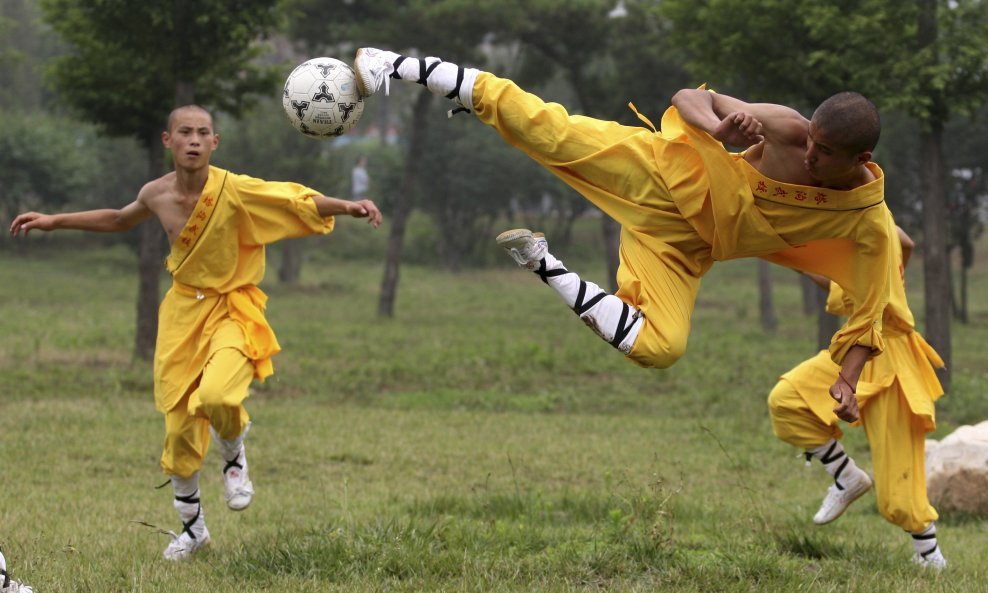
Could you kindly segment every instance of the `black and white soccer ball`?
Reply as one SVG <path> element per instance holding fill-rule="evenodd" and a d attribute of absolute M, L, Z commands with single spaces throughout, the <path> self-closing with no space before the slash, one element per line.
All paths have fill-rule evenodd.
<path fill-rule="evenodd" d="M 283 90 L 283 108 L 291 124 L 301 133 L 314 138 L 327 138 L 336 137 L 346 133 L 355 127 L 363 112 L 364 102 L 358 91 L 355 73 L 348 64 L 334 58 L 322 57 L 308 60 L 295 68 L 288 76 Z"/>

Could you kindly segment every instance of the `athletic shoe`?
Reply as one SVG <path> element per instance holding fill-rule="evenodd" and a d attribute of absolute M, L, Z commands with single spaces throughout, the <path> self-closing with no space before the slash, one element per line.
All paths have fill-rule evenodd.
<path fill-rule="evenodd" d="M 169 532 L 173 539 L 166 548 L 163 553 L 165 559 L 173 561 L 180 561 L 188 559 L 197 552 L 212 542 L 208 530 L 203 525 L 203 531 L 200 537 L 193 537 L 188 531 L 184 531 L 179 535 Z"/>
<path fill-rule="evenodd" d="M 222 439 L 211 425 L 209 429 L 218 446 L 220 453 L 225 461 L 225 465 L 222 471 L 225 490 L 225 499 L 229 508 L 238 511 L 245 509 L 251 503 L 254 493 L 253 486 L 248 473 L 248 465 L 246 457 L 246 449 L 244 441 L 251 427 L 250 422 L 244 429 L 240 436 L 230 441 Z"/>
<path fill-rule="evenodd" d="M 10 578 L 9 574 L 6 569 L 6 560 L 1 550 L 0 553 L 0 593 L 33 593 L 33 589 L 29 586 L 19 582 Z"/>
<path fill-rule="evenodd" d="M 378 91 L 383 81 L 386 96 L 389 94 L 389 82 L 390 76 L 395 70 L 395 62 L 401 56 L 393 52 L 371 48 L 361 48 L 357 51 L 354 63 L 358 91 L 361 97 L 369 97 Z"/>
<path fill-rule="evenodd" d="M 856 500 L 872 487 L 872 480 L 865 471 L 856 467 L 847 475 L 841 475 L 838 481 L 830 486 L 819 510 L 813 518 L 813 522 L 818 525 L 826 524 L 835 520 Z"/>
<path fill-rule="evenodd" d="M 947 563 L 938 546 L 924 555 L 918 553 L 914 554 L 912 561 L 923 568 L 938 571 L 947 568 Z"/>
<path fill-rule="evenodd" d="M 9 581 L 6 587 L 0 587 L 0 593 L 33 593 L 32 587 L 14 580 L 9 580 Z"/>
<path fill-rule="evenodd" d="M 513 229 L 500 233 L 496 239 L 496 243 L 507 251 L 510 256 L 522 267 L 532 270 L 538 267 L 540 262 L 545 256 L 548 250 L 547 241 L 542 233 L 534 233 L 527 229 Z"/>
<path fill-rule="evenodd" d="M 254 489 L 248 474 L 245 446 L 243 444 L 240 452 L 234 459 L 228 460 L 224 468 L 223 473 L 225 492 L 225 499 L 229 508 L 236 511 L 243 510 L 249 506 L 254 495 Z"/>

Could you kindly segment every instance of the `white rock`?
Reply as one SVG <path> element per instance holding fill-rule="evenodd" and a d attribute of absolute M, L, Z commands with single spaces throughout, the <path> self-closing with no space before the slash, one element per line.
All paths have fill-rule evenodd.
<path fill-rule="evenodd" d="M 988 516 L 988 420 L 972 426 L 962 426 L 939 442 L 927 440 L 926 461 L 928 493 L 932 504 L 942 513 L 958 512 L 978 516 Z"/>

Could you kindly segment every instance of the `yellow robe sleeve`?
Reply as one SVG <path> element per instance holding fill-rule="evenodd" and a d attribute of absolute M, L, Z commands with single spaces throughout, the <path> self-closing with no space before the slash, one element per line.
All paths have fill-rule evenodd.
<path fill-rule="evenodd" d="M 839 285 L 831 280 L 825 307 L 827 313 L 837 316 L 849 316 L 853 305 Z"/>
<path fill-rule="evenodd" d="M 327 233 L 332 231 L 335 221 L 334 217 L 320 217 L 316 209 L 315 204 L 311 198 L 320 192 L 293 182 L 270 182 L 243 175 L 236 175 L 236 192 L 244 205 L 245 218 L 240 239 L 250 244 L 265 245 L 282 239 L 299 237 L 317 233 Z"/>
<path fill-rule="evenodd" d="M 882 335 L 884 311 L 889 302 L 893 269 L 892 260 L 894 256 L 891 243 L 896 237 L 887 208 L 882 204 L 861 212 L 855 224 L 850 225 L 846 238 L 814 241 L 765 257 L 770 261 L 796 269 L 826 276 L 839 285 L 850 304 L 847 321 L 833 337 L 829 349 L 832 360 L 840 366 L 851 347 L 857 345 L 869 348 L 874 356 L 884 351 L 885 343 Z"/>

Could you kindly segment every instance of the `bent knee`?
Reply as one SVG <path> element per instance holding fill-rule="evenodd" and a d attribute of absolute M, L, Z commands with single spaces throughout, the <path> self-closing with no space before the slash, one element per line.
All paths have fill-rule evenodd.
<path fill-rule="evenodd" d="M 206 384 L 202 384 L 196 392 L 196 396 L 201 407 L 208 408 L 223 405 L 226 394 L 226 390 L 219 387 Z"/>
<path fill-rule="evenodd" d="M 672 339 L 655 339 L 643 332 L 635 343 L 628 355 L 630 360 L 642 367 L 663 369 L 671 367 L 684 355 L 687 345 L 687 339 L 685 335 Z"/>
<path fill-rule="evenodd" d="M 801 399 L 797 392 L 790 382 L 783 379 L 778 381 L 769 394 L 767 400 L 770 415 L 774 418 L 791 411 L 797 408 L 801 403 Z"/>

